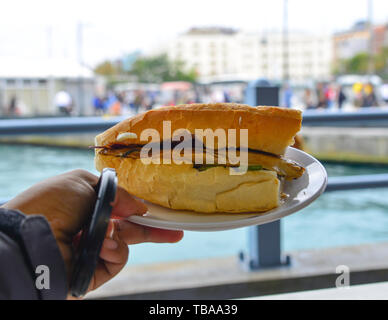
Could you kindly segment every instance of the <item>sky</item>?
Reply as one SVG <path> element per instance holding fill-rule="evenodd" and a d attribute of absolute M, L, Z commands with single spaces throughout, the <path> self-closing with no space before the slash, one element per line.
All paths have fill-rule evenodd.
<path fill-rule="evenodd" d="M 282 30 L 283 0 L 240 0 L 236 1 L 224 0 L 142 0 L 138 1 L 128 0 L 14 0 L 3 2 L 0 11 L 0 56 L 27 58 L 58 58 L 81 59 L 91 67 L 106 59 L 111 59 L 138 49 L 147 52 L 165 43 L 194 26 L 224 26 L 250 31 L 259 31 Z M 293 30 L 317 33 L 331 33 L 349 28 L 357 21 L 367 18 L 367 0 L 288 0 L 289 16 L 289 28 Z M 373 0 L 373 18 L 376 23 L 388 22 L 388 0 Z M 77 30 L 82 30 L 82 46 L 78 46 Z"/>

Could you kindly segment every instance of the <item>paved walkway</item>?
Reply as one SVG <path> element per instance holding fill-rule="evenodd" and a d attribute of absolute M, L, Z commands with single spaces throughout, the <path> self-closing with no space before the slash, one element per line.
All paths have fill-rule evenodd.
<path fill-rule="evenodd" d="M 360 285 L 352 286 L 344 288 L 336 288 L 316 290 L 293 293 L 282 294 L 274 295 L 270 295 L 262 297 L 258 297 L 248 298 L 250 300 L 388 300 L 388 282 L 383 282 L 381 283 L 377 283 Z"/>
<path fill-rule="evenodd" d="M 314 250 L 307 250 L 291 252 L 291 266 L 264 270 L 257 272 L 249 272 L 244 270 L 238 261 L 237 256 L 233 257 L 217 258 L 163 263 L 157 264 L 128 266 L 114 279 L 86 297 L 91 298 L 144 299 L 230 299 L 260 296 L 335 287 L 336 280 L 339 276 L 337 267 L 345 265 L 349 268 L 351 285 L 388 281 L 388 243 L 374 244 Z"/>

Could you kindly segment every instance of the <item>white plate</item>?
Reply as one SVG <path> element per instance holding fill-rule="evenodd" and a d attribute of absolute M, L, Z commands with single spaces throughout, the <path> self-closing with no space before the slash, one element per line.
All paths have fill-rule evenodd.
<path fill-rule="evenodd" d="M 230 213 L 202 214 L 189 211 L 168 209 L 145 201 L 149 210 L 144 216 L 131 216 L 128 220 L 134 223 L 159 228 L 174 230 L 207 231 L 218 231 L 263 224 L 274 221 L 296 212 L 307 206 L 320 196 L 326 188 L 327 182 L 327 174 L 325 169 L 319 161 L 306 153 L 297 149 L 292 148 L 288 148 L 285 154 L 286 158 L 295 161 L 306 169 L 302 177 L 298 179 L 290 181 L 285 181 L 283 188 L 283 192 L 289 195 L 279 207 L 263 213 L 236 214 Z"/>

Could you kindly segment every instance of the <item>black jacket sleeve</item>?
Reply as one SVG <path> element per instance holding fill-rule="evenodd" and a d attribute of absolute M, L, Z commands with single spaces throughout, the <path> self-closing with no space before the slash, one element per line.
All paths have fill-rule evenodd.
<path fill-rule="evenodd" d="M 65 265 L 49 224 L 43 216 L 35 215 L 27 216 L 16 210 L 9 210 L 0 208 L 0 299 L 65 299 L 68 291 Z"/>

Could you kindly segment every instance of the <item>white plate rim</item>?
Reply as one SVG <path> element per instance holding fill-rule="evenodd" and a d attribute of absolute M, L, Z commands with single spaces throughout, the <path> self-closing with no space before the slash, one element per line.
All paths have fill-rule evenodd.
<path fill-rule="evenodd" d="M 316 191 L 303 201 L 300 201 L 294 205 L 282 209 L 282 205 L 264 213 L 260 213 L 256 216 L 243 218 L 239 220 L 234 220 L 214 222 L 177 222 L 169 220 L 164 220 L 150 216 L 132 216 L 128 218 L 128 221 L 145 226 L 154 227 L 163 229 L 174 230 L 201 231 L 218 231 L 229 230 L 244 227 L 259 225 L 275 221 L 297 212 L 306 207 L 313 202 L 323 193 L 327 186 L 328 178 L 326 170 L 320 162 L 312 156 L 305 152 L 295 148 L 289 147 L 286 152 L 298 153 L 307 159 L 316 164 L 321 172 L 322 183 Z M 307 169 L 305 174 L 309 173 Z"/>

